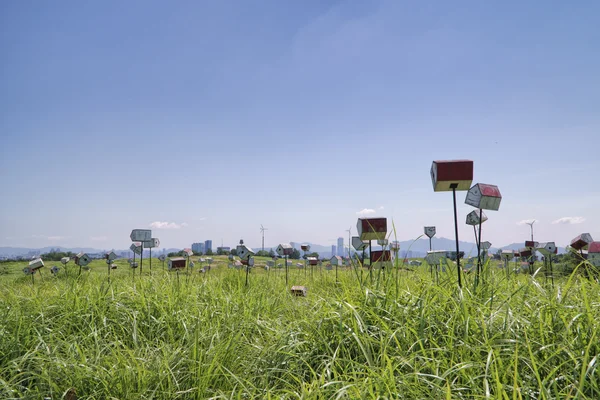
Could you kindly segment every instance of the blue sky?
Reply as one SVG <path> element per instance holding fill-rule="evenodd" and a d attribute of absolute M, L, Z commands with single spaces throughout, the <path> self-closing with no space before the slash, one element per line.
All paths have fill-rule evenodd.
<path fill-rule="evenodd" d="M 312 1 L 290 2 L 274 1 L 131 1 L 77 2 L 4 1 L 0 5 L 0 179 L 0 246 L 91 246 L 99 248 L 127 248 L 130 229 L 152 226 L 165 247 L 183 247 L 207 238 L 233 246 L 242 237 L 251 247 L 260 245 L 260 223 L 268 227 L 266 245 L 292 241 L 308 241 L 326 245 L 355 225 L 358 214 L 393 217 L 400 240 L 418 237 L 424 225 L 437 225 L 438 236 L 454 238 L 451 193 L 433 193 L 428 172 L 433 159 L 469 158 L 475 161 L 475 182 L 498 184 L 504 197 L 499 212 L 489 212 L 483 235 L 497 246 L 525 240 L 530 228 L 518 222 L 536 218 L 536 239 L 564 244 L 583 231 L 600 239 L 600 161 L 598 153 L 600 138 L 600 55 L 599 2 L 495 1 Z M 470 240 L 473 232 L 463 222 L 471 207 L 464 205 L 464 193 L 458 193 L 461 239 Z"/>

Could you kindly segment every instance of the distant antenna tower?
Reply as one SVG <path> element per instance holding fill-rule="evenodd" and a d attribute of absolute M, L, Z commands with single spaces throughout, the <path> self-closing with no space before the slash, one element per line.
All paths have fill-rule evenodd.
<path fill-rule="evenodd" d="M 262 251 L 264 251 L 264 232 L 269 229 L 267 228 L 266 228 L 261 224 L 260 232 L 262 233 Z"/>
<path fill-rule="evenodd" d="M 352 258 L 351 257 L 350 253 L 351 249 L 350 247 L 351 241 L 351 231 L 352 227 L 345 231 L 348 232 L 349 236 L 348 245 L 348 259 Z"/>

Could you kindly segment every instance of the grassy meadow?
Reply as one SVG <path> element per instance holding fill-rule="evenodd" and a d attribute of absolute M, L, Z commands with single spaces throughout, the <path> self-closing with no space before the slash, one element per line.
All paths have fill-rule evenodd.
<path fill-rule="evenodd" d="M 600 313 L 600 284 L 575 275 L 557 278 L 553 286 L 541 276 L 510 275 L 492 265 L 476 288 L 473 274 L 465 275 L 462 290 L 457 289 L 455 268 L 449 267 L 435 283 L 426 267 L 370 273 L 349 268 L 339 270 L 337 283 L 335 270 L 290 268 L 288 284 L 308 286 L 308 297 L 292 297 L 285 285 L 285 270 L 254 268 L 245 287 L 245 271 L 227 268 L 227 258 L 215 256 L 212 271 L 201 275 L 197 264 L 192 274 L 167 272 L 156 258 L 151 271 L 145 259 L 142 276 L 132 274 L 126 260 L 119 260 L 109 282 L 104 261 L 95 261 L 78 277 L 78 268 L 70 263 L 67 276 L 61 263 L 48 262 L 34 282 L 21 272 L 26 263 L 0 263 L 0 374 L 0 399 L 60 399 L 73 387 L 79 399 L 288 399 L 427 398 L 503 399 L 600 398 L 600 374 L 598 368 Z M 57 277 L 50 274 L 52 264 L 62 268 Z M 256 265 L 264 265 L 266 259 L 256 258 Z"/>

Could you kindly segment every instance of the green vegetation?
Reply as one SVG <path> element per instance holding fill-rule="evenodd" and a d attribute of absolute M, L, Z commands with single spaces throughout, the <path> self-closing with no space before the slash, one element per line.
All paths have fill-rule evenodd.
<path fill-rule="evenodd" d="M 191 275 L 163 272 L 162 263 L 154 258 L 152 272 L 144 259 L 143 277 L 133 276 L 125 260 L 119 260 L 108 282 L 106 265 L 102 260 L 91 263 L 92 270 L 77 277 L 78 268 L 71 263 L 67 277 L 63 266 L 57 278 L 50 275 L 50 261 L 34 282 L 20 271 L 27 263 L 7 263 L 8 274 L 0 276 L 0 398 L 59 399 L 70 388 L 75 388 L 79 397 L 93 399 L 316 398 L 504 398 L 563 398 L 600 399 L 600 377 L 598 370 L 600 311 L 600 284 L 576 275 L 557 278 L 553 287 L 540 275 L 507 275 L 492 264 L 483 282 L 475 289 L 473 273 L 465 276 L 465 287 L 459 292 L 453 266 L 440 274 L 439 284 L 433 283 L 426 265 L 411 271 L 375 271 L 370 279 L 368 271 L 339 269 L 339 283 L 335 283 L 335 271 L 290 269 L 290 283 L 308 286 L 308 297 L 292 297 L 284 286 L 285 271 L 256 269 L 251 272 L 249 286 L 245 287 L 245 272 L 227 268 L 226 256 L 216 256 L 212 271 L 200 275 L 198 265 Z M 256 259 L 256 265 L 263 265 L 268 258 Z"/>

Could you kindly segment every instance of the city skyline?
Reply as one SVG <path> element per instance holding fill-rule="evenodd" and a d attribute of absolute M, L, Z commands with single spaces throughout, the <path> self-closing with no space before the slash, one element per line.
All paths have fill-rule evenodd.
<path fill-rule="evenodd" d="M 327 246 L 334 245 L 360 217 L 386 217 L 394 240 L 411 240 L 422 234 L 424 226 L 435 225 L 439 237 L 455 238 L 451 193 L 433 193 L 429 172 L 433 159 L 473 159 L 475 183 L 497 184 L 503 196 L 501 207 L 483 226 L 483 237 L 498 246 L 522 241 L 529 237 L 528 221 L 535 219 L 535 240 L 553 241 L 562 246 L 584 231 L 600 239 L 600 187 L 594 183 L 593 172 L 600 170 L 596 149 L 600 143 L 600 90 L 600 55 L 598 51 L 600 2 L 560 3 L 506 1 L 497 4 L 458 2 L 405 3 L 388 0 L 365 2 L 311 0 L 289 4 L 270 0 L 259 4 L 240 2 L 192 2 L 176 5 L 157 2 L 7 2 L 0 13 L 3 72 L 0 76 L 0 185 L 0 247 L 39 247 L 49 246 L 122 248 L 132 228 L 151 229 L 164 248 L 182 248 L 206 236 L 233 245 L 242 238 L 257 250 L 261 245 L 260 225 L 265 224 L 265 246 L 301 239 Z M 471 207 L 464 204 L 464 192 L 457 193 L 460 240 L 472 240 L 472 229 L 463 222 Z"/>

